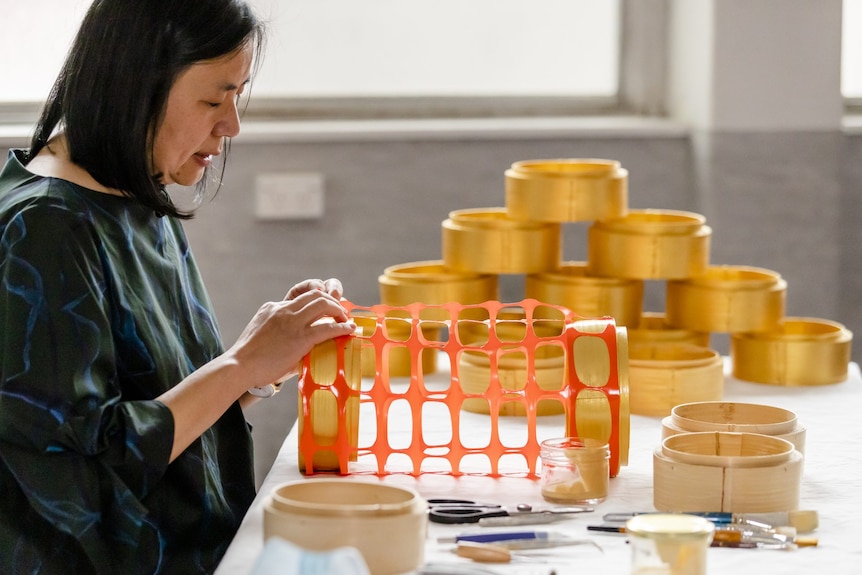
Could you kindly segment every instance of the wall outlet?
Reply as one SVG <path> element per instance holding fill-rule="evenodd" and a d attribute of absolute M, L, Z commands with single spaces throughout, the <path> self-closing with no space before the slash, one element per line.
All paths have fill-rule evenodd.
<path fill-rule="evenodd" d="M 257 176 L 255 188 L 255 217 L 260 220 L 309 219 L 318 219 L 324 217 L 324 179 L 322 174 L 310 172 L 287 172 L 277 173 L 261 174 Z"/>

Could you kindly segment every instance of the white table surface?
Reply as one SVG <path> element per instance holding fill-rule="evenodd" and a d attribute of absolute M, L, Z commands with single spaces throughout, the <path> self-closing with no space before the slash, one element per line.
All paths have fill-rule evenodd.
<path fill-rule="evenodd" d="M 803 480 L 800 495 L 800 509 L 818 510 L 820 527 L 812 534 L 819 539 L 819 546 L 788 551 L 717 548 L 708 549 L 707 567 L 710 574 L 754 575 L 811 574 L 862 574 L 862 393 L 862 379 L 858 364 L 850 363 L 847 381 L 838 384 L 812 387 L 784 387 L 743 382 L 732 378 L 726 365 L 724 399 L 782 407 L 796 413 L 800 424 L 807 429 Z M 592 546 L 565 547 L 537 552 L 546 563 L 481 564 L 501 574 L 613 574 L 629 574 L 631 550 L 624 535 L 605 535 L 585 530 L 587 525 L 600 523 L 604 512 L 654 511 L 652 500 L 652 454 L 661 441 L 661 418 L 632 415 L 629 461 L 610 482 L 609 497 L 592 512 L 536 528 L 559 531 L 575 537 L 592 539 L 602 547 L 602 552 Z M 411 487 L 425 497 L 461 497 L 510 505 L 525 503 L 547 507 L 540 495 L 538 482 L 531 479 L 426 474 L 422 475 L 348 476 Z M 263 503 L 277 484 L 304 479 L 297 466 L 297 430 L 295 425 L 284 443 L 257 496 L 215 574 L 220 575 L 241 575 L 250 574 L 263 546 Z M 439 537 L 451 536 L 477 527 L 430 524 L 425 561 L 465 564 L 472 563 L 451 553 L 452 545 L 437 543 Z M 506 425 L 519 426 L 518 417 L 500 418 Z M 560 422 L 554 415 L 546 420 Z M 311 479 L 332 475 L 314 475 Z"/>

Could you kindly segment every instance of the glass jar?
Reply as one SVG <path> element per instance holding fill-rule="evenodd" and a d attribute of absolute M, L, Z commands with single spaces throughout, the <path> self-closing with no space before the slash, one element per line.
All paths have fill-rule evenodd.
<path fill-rule="evenodd" d="M 544 499 L 551 502 L 566 504 L 595 504 L 604 501 L 608 495 L 610 449 L 607 443 L 596 439 L 573 437 L 566 437 L 542 441 L 540 453 L 542 466 L 541 475 L 541 492 Z"/>
<path fill-rule="evenodd" d="M 649 513 L 635 516 L 626 523 L 626 530 L 631 544 L 632 554 L 631 575 L 707 575 L 707 551 L 712 540 L 715 526 L 711 521 L 694 515 L 680 514 Z"/>

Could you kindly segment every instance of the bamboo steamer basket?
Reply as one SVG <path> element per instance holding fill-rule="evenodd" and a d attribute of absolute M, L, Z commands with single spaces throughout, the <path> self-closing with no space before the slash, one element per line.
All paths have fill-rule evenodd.
<path fill-rule="evenodd" d="M 552 222 L 565 222 L 588 221 L 626 216 L 628 203 L 628 172 L 620 166 L 619 161 L 598 159 L 550 159 L 520 161 L 512 164 L 511 168 L 505 171 L 505 192 L 507 212 L 512 219 Z"/>
<path fill-rule="evenodd" d="M 806 429 L 798 423 L 797 416 L 794 412 L 779 407 L 749 403 L 716 401 L 684 403 L 673 408 L 670 415 L 662 420 L 663 439 L 681 433 L 719 431 L 762 434 L 780 438 L 789 441 L 799 452 L 804 454 Z"/>
<path fill-rule="evenodd" d="M 667 281 L 666 292 L 666 319 L 671 325 L 696 331 L 733 333 L 771 331 L 776 329 L 784 318 L 787 283 L 780 275 L 770 270 L 745 266 L 712 266 L 703 275 L 685 280 Z"/>
<path fill-rule="evenodd" d="M 597 338 L 578 338 L 571 351 L 578 379 L 588 385 L 577 393 L 573 420 L 565 432 L 570 435 L 599 440 L 605 443 L 612 441 L 613 421 L 611 404 L 601 388 L 608 380 L 614 368 L 618 373 L 619 396 L 617 440 L 610 448 L 619 455 L 616 464 L 610 470 L 612 476 L 616 476 L 620 465 L 627 465 L 630 436 L 628 345 L 625 327 L 616 327 L 616 354 L 614 367 L 606 346 Z M 560 390 L 566 383 L 565 353 L 561 346 L 549 343 L 538 347 L 535 354 L 536 383 L 544 390 Z M 459 355 L 458 365 L 462 390 L 466 393 L 483 394 L 490 384 L 490 358 L 484 351 L 464 350 Z M 515 391 L 524 389 L 527 378 L 526 357 L 521 353 L 504 353 L 498 360 L 498 377 L 502 387 Z M 524 336 L 523 314 L 516 312 L 498 314 L 497 335 L 501 341 L 512 342 L 513 352 Z M 487 338 L 486 331 L 477 323 L 465 322 L 458 327 L 458 337 L 463 345 L 480 344 Z M 540 319 L 532 325 L 537 335 L 547 337 L 558 335 L 565 326 L 560 322 Z M 540 400 L 535 413 L 539 416 L 565 413 L 565 408 L 559 400 Z M 477 413 L 490 414 L 489 402 L 481 398 L 465 398 L 462 403 L 462 410 Z M 523 416 L 527 414 L 524 404 L 516 400 L 503 403 L 498 413 L 503 416 Z M 603 331 L 608 321 L 583 319 L 572 324 L 581 332 Z"/>
<path fill-rule="evenodd" d="M 525 389 L 527 379 L 527 359 L 525 353 L 518 348 L 518 342 L 522 341 L 526 332 L 524 313 L 500 313 L 501 321 L 496 324 L 497 337 L 502 341 L 513 343 L 497 359 L 497 371 L 500 384 L 503 389 L 517 391 Z M 549 344 L 536 347 L 534 365 L 537 383 L 542 390 L 561 390 L 565 384 L 565 351 L 559 344 Z M 482 394 L 486 392 L 491 380 L 491 358 L 486 352 L 465 349 L 458 355 L 461 388 L 465 393 Z M 459 325 L 459 337 L 465 346 L 480 344 L 487 336 L 479 324 L 464 323 Z M 489 402 L 480 398 L 466 398 L 462 404 L 462 409 L 469 412 L 490 414 Z M 545 337 L 559 335 L 563 327 L 562 322 L 550 322 L 546 324 L 538 322 L 533 325 L 537 335 Z M 565 413 L 561 402 L 553 400 L 543 400 L 537 404 L 537 415 L 549 415 Z M 523 416 L 527 414 L 524 404 L 518 401 L 508 401 L 500 406 L 499 415 Z"/>
<path fill-rule="evenodd" d="M 537 383 L 542 390 L 561 390 L 565 381 L 564 349 L 557 345 L 545 345 L 536 349 L 534 361 Z M 490 357 L 483 352 L 465 351 L 460 354 L 459 365 L 462 389 L 467 393 L 480 394 L 486 392 L 490 379 Z M 527 381 L 527 361 L 523 350 L 503 354 L 498 360 L 497 367 L 500 384 L 504 389 L 516 391 L 524 389 Z M 540 400 L 537 406 L 537 415 L 564 414 L 564 407 L 560 401 L 552 400 Z M 471 412 L 489 414 L 490 410 L 488 401 L 478 398 L 466 398 L 462 404 L 462 409 Z M 507 401 L 500 406 L 499 415 L 510 415 L 523 416 L 527 413 L 524 404 L 518 401 Z"/>
<path fill-rule="evenodd" d="M 630 345 L 645 345 L 668 343 L 684 344 L 705 347 L 710 347 L 710 333 L 673 327 L 667 322 L 663 313 L 657 312 L 644 312 L 635 327 L 629 326 L 628 335 Z"/>
<path fill-rule="evenodd" d="M 318 382 L 321 387 L 312 391 L 306 406 L 301 393 L 298 398 L 298 434 L 301 439 L 303 432 L 303 414 L 306 407 L 309 411 L 314 444 L 322 446 L 334 446 L 338 436 L 338 426 L 341 419 L 339 402 L 343 404 L 343 421 L 347 431 L 347 441 L 352 450 L 350 460 L 354 462 L 357 458 L 359 417 L 359 391 L 361 387 L 362 369 L 361 362 L 362 352 L 359 338 L 349 337 L 330 340 L 316 345 L 310 352 L 310 367 L 314 381 Z M 344 374 L 348 387 L 358 393 L 347 398 L 337 398 L 330 387 L 335 381 L 338 371 L 337 345 L 344 345 Z M 315 471 L 338 471 L 340 467 L 336 450 L 321 449 L 313 455 L 312 466 Z M 306 464 L 301 449 L 298 454 L 298 464 L 300 471 L 305 472 Z"/>
<path fill-rule="evenodd" d="M 518 401 L 525 405 L 527 431 L 534 438 L 537 431 L 536 409 L 541 400 L 557 401 L 566 410 L 564 435 L 603 440 L 610 448 L 610 473 L 613 478 L 627 461 L 629 440 L 628 377 L 628 354 L 625 328 L 616 326 L 612 318 L 574 320 L 570 310 L 528 299 L 518 303 L 485 302 L 481 304 L 465 305 L 452 302 L 446 306 L 457 320 L 448 334 L 445 351 L 452 360 L 451 385 L 447 394 L 409 393 L 409 406 L 414 416 L 426 401 L 442 401 L 454 417 L 466 398 L 485 399 L 494 410 L 506 402 Z M 370 454 L 377 457 L 379 474 L 388 474 L 387 464 L 393 448 L 386 440 L 358 448 L 347 441 L 345 400 L 358 395 L 376 407 L 373 417 L 377 429 L 386 429 L 386 408 L 392 400 L 405 395 L 375 384 L 365 393 L 355 392 L 348 386 L 344 354 L 335 353 L 338 363 L 333 384 L 315 380 L 311 353 L 302 360 L 298 389 L 301 400 L 299 448 L 305 459 L 303 472 L 334 471 L 348 475 L 350 458 Z M 458 357 L 463 351 L 504 352 L 520 348 L 528 353 L 528 374 L 524 390 L 507 391 L 500 386 L 496 362 L 489 378 L 494 385 L 484 393 L 465 393 L 462 388 Z M 555 344 L 565 352 L 566 387 L 545 391 L 537 384 L 532 362 L 536 348 Z M 335 392 L 337 403 L 332 424 L 337 433 L 333 441 L 320 446 L 312 432 L 312 411 L 309 406 L 312 395 L 321 390 Z M 407 312 L 411 325 L 419 325 L 423 304 L 419 303 L 402 308 L 356 306 L 345 299 L 344 307 L 352 317 L 357 309 L 374 314 L 379 325 L 390 318 L 390 312 Z M 491 476 L 501 473 L 497 465 L 507 448 L 494 433 L 488 454 L 491 459 Z M 337 454 L 338 469 L 319 469 L 311 464 L 311 458 L 322 451 Z M 421 463 L 428 453 L 414 442 L 407 450 L 397 449 L 412 459 L 414 473 L 422 474 Z M 537 442 L 524 444 L 528 474 L 533 475 L 540 454 Z M 379 326 L 370 338 L 376 353 L 392 343 L 386 331 Z M 457 448 L 447 455 L 453 474 L 459 474 L 460 455 Z M 416 337 L 416 331 L 406 343 L 413 354 L 428 345 Z M 545 311 L 537 318 L 536 309 L 556 307 L 558 318 Z M 517 324 L 518 332 L 515 336 L 506 332 Z M 493 413 L 490 420 L 495 423 L 497 415 Z M 463 445 L 456 437 L 456 448 Z"/>
<path fill-rule="evenodd" d="M 498 279 L 496 275 L 467 272 L 455 272 L 447 268 L 441 259 L 408 263 L 387 267 L 378 278 L 379 290 L 382 305 L 405 306 L 418 302 L 428 305 L 441 305 L 454 301 L 464 304 L 471 304 L 498 299 Z M 440 341 L 445 322 L 450 319 L 448 310 L 442 308 L 424 308 L 421 330 L 424 338 L 429 341 Z M 389 349 L 388 377 L 409 377 L 412 371 L 410 354 L 406 347 L 394 346 Z M 410 336 L 411 328 L 409 322 L 386 321 L 386 327 L 396 341 L 404 341 Z M 363 377 L 374 377 L 378 368 L 373 347 L 369 345 L 364 347 L 363 364 Z M 436 373 L 436 350 L 428 348 L 421 351 L 421 364 L 423 373 Z M 364 335 L 368 336 L 376 321 L 372 319 L 359 322 L 364 326 Z"/>
<path fill-rule="evenodd" d="M 588 387 L 580 390 L 576 397 L 576 408 L 573 426 L 566 429 L 566 435 L 593 438 L 608 442 L 612 440 L 612 409 L 607 397 L 598 387 L 604 387 L 612 370 L 610 354 L 605 346 L 599 347 L 596 340 L 592 338 L 578 338 L 572 350 L 576 373 L 580 381 L 587 383 Z M 611 469 L 611 477 L 618 475 L 619 465 L 627 465 L 630 439 L 630 377 L 628 357 L 628 341 L 625 327 L 616 327 L 616 342 L 617 352 L 615 360 L 615 367 L 618 373 L 619 397 L 618 419 L 619 423 L 618 443 L 610 448 L 619 452 L 619 463 Z M 604 324 L 604 320 L 580 320 L 573 323 L 579 331 L 588 332 L 593 329 L 600 332 Z"/>
<path fill-rule="evenodd" d="M 595 221 L 588 231 L 588 273 L 593 276 L 640 279 L 670 279 L 687 278 L 703 274 L 708 269 L 711 233 L 713 232 L 702 215 L 689 212 L 669 210 L 630 210 L 625 217 Z"/>
<path fill-rule="evenodd" d="M 361 361 L 362 377 L 375 378 L 378 369 L 385 373 L 385 377 L 410 377 L 412 370 L 410 351 L 406 346 L 394 344 L 386 348 L 383 353 L 386 355 L 384 368 L 383 356 L 378 366 L 375 347 L 367 339 L 363 339 L 361 346 Z M 406 342 L 410 337 L 413 329 L 409 319 L 399 317 L 385 318 L 383 324 L 388 334 L 396 341 Z M 429 348 L 421 350 L 419 362 L 423 374 L 430 374 L 437 372 L 437 359 L 436 350 Z M 377 317 L 356 313 L 352 318 L 366 338 L 370 337 L 377 328 Z M 428 322 L 421 325 L 422 336 L 429 341 L 438 341 L 442 334 L 441 322 Z"/>
<path fill-rule="evenodd" d="M 452 301 L 464 304 L 476 304 L 491 300 L 496 300 L 498 296 L 498 279 L 496 275 L 453 271 L 446 267 L 441 259 L 425 261 L 411 262 L 387 267 L 378 278 L 380 300 L 382 304 L 394 306 L 406 306 L 416 302 L 421 302 L 428 305 L 442 305 Z M 428 319 L 444 321 L 450 319 L 446 309 L 427 309 L 423 312 Z"/>
<path fill-rule="evenodd" d="M 424 563 L 424 552 L 427 534 L 427 503 L 413 490 L 405 487 L 345 479 L 331 480 L 315 479 L 281 484 L 275 488 L 264 505 L 263 538 L 280 537 L 310 551 L 326 551 L 345 546 L 355 547 L 361 553 L 371 573 L 383 575 L 413 572 Z"/>
<path fill-rule="evenodd" d="M 731 334 L 732 375 L 739 379 L 760 383 L 789 386 L 811 386 L 838 383 L 846 380 L 848 367 L 851 357 L 852 333 L 839 323 L 815 318 L 787 317 L 775 331 L 756 333 L 741 333 Z"/>
<path fill-rule="evenodd" d="M 660 448 L 654 452 L 654 506 L 658 511 L 679 512 L 700 512 L 707 510 L 736 513 L 775 512 L 798 510 L 803 461 L 803 455 L 787 440 L 760 434 L 723 432 L 695 432 L 676 434 L 664 439 Z"/>
<path fill-rule="evenodd" d="M 376 363 L 376 355 L 374 347 L 368 340 L 364 340 L 361 344 L 361 374 L 363 378 L 371 378 L 375 377 L 377 368 Z M 368 338 L 373 334 L 377 327 L 376 317 L 372 315 L 358 312 L 354 312 L 351 318 L 357 326 L 364 337 Z M 432 368 L 436 370 L 436 359 Z M 424 367 L 424 354 L 423 356 L 423 369 Z"/>
<path fill-rule="evenodd" d="M 556 269 L 561 259 L 561 235 L 560 224 L 509 219 L 505 208 L 481 208 L 453 211 L 442 223 L 442 244 L 443 260 L 446 267 L 454 271 L 464 271 L 483 274 L 531 274 Z"/>
<path fill-rule="evenodd" d="M 583 318 L 610 316 L 616 320 L 617 325 L 633 327 L 638 325 L 641 317 L 644 285 L 642 280 L 594 277 L 587 275 L 587 266 L 585 262 L 563 262 L 557 270 L 530 275 L 526 276 L 525 297 L 564 306 Z"/>
<path fill-rule="evenodd" d="M 720 400 L 723 395 L 723 360 L 717 351 L 707 348 L 682 344 L 654 344 L 650 345 L 632 345 L 629 349 L 630 408 L 632 413 L 651 416 L 667 416 L 677 404 L 699 401 Z"/>

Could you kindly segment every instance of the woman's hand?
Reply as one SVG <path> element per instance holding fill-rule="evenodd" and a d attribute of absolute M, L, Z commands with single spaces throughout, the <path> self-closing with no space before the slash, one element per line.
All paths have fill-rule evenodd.
<path fill-rule="evenodd" d="M 249 398 L 248 389 L 279 382 L 292 375 L 302 358 L 317 344 L 332 338 L 353 333 L 356 328 L 339 301 L 343 288 L 338 280 L 306 280 L 293 287 L 282 301 L 265 303 L 257 312 L 233 346 L 222 355 L 202 367 L 158 398 L 171 410 L 174 418 L 174 439 L 171 455 L 171 462 L 223 414 L 233 402 L 240 398 Z"/>
<path fill-rule="evenodd" d="M 258 311 L 228 352 L 236 361 L 241 372 L 247 374 L 246 387 L 261 387 L 284 380 L 294 374 L 301 360 L 318 343 L 340 336 L 352 334 L 356 326 L 350 321 L 340 301 L 343 289 L 339 279 L 322 280 L 310 279 L 299 283 L 290 289 L 282 301 L 265 303 Z"/>

